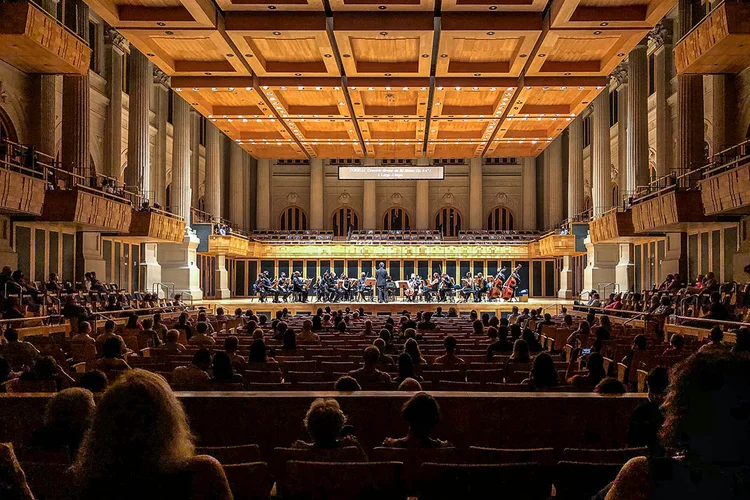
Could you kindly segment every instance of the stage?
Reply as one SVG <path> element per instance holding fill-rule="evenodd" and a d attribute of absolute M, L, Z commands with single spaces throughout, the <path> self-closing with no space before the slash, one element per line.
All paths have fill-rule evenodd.
<path fill-rule="evenodd" d="M 344 309 L 348 307 L 353 311 L 363 306 L 366 314 L 377 315 L 397 314 L 405 310 L 413 314 L 419 311 L 434 311 L 439 305 L 446 314 L 451 307 L 455 307 L 459 314 L 468 315 L 471 310 L 475 310 L 480 314 L 486 312 L 496 315 L 509 314 L 514 306 L 518 306 L 521 311 L 524 307 L 535 308 L 541 307 L 552 314 L 559 312 L 557 305 L 571 306 L 574 301 L 554 298 L 533 299 L 523 302 L 443 302 L 408 302 L 396 301 L 387 303 L 367 302 L 310 302 L 306 303 L 292 302 L 273 303 L 271 299 L 260 303 L 258 299 L 240 298 L 233 299 L 196 301 L 194 305 L 206 305 L 213 309 L 217 307 L 224 307 L 226 314 L 231 315 L 236 308 L 249 309 L 256 313 L 262 313 L 273 317 L 277 311 L 287 308 L 293 314 L 310 314 L 321 308 L 328 306 L 333 310 Z"/>

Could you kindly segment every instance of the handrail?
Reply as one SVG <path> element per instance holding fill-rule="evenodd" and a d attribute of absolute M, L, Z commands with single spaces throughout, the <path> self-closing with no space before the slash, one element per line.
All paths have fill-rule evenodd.
<path fill-rule="evenodd" d="M 603 283 L 604 287 L 601 292 L 602 294 L 606 294 L 606 293 L 608 286 L 613 285 L 613 293 L 617 293 L 620 291 L 619 284 L 616 282 L 600 282 L 596 284 L 599 289 Z"/>
<path fill-rule="evenodd" d="M 190 299 L 190 305 L 191 309 L 193 307 L 194 299 L 192 293 L 191 293 L 188 291 L 182 291 L 181 293 L 183 297 L 187 295 Z"/>
<path fill-rule="evenodd" d="M 166 298 L 172 298 L 174 295 L 175 282 L 155 282 L 152 286 L 152 293 L 158 296 L 160 290 L 166 290 L 167 294 Z M 172 294 L 170 295 L 169 289 L 171 284 L 172 290 Z"/>
<path fill-rule="evenodd" d="M 589 306 L 584 304 L 576 304 L 571 306 L 574 311 L 583 312 L 579 308 L 583 308 L 589 311 L 600 312 L 601 314 L 605 314 L 610 316 L 614 316 L 618 315 L 623 316 L 637 316 L 643 314 L 643 311 L 632 311 L 621 309 L 606 309 L 602 307 Z"/>
<path fill-rule="evenodd" d="M 32 316 L 20 318 L 4 319 L 0 319 L 0 325 L 7 324 L 15 323 L 16 322 L 35 321 L 53 319 L 60 319 L 65 318 L 60 314 L 52 314 L 54 315 L 36 316 Z M 49 323 L 45 326 L 50 326 L 53 324 Z M 56 324 L 62 324 L 61 322 Z"/>
<path fill-rule="evenodd" d="M 646 317 L 646 321 L 650 321 L 649 320 L 648 316 L 651 314 L 645 311 L 629 319 L 623 323 L 623 326 L 627 325 L 631 322 L 641 317 L 647 316 Z"/>
<path fill-rule="evenodd" d="M 691 322 L 706 323 L 712 326 L 718 325 L 729 326 L 733 326 L 739 328 L 745 327 L 750 328 L 750 323 L 724 320 L 718 320 L 707 318 L 692 317 L 686 316 L 672 315 L 667 319 L 667 323 L 679 326 L 677 321 L 682 320 Z M 690 324 L 685 326 L 691 326 Z"/>

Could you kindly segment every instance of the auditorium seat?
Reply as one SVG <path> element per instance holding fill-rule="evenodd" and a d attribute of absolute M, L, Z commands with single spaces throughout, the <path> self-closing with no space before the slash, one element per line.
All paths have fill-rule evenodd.
<path fill-rule="evenodd" d="M 267 464 L 263 462 L 254 462 L 250 463 L 241 463 L 228 465 L 222 464 L 234 498 L 238 500 L 260 500 L 270 498 L 273 481 L 269 473 Z"/>
<path fill-rule="evenodd" d="M 277 371 L 263 371 L 245 370 L 242 374 L 245 381 L 253 383 L 282 383 L 282 376 L 281 372 Z"/>
<path fill-rule="evenodd" d="M 479 382 L 483 383 L 494 382 L 502 383 L 504 379 L 504 369 L 486 370 L 473 370 L 471 369 L 466 372 L 467 380 L 469 382 Z"/>
<path fill-rule="evenodd" d="M 529 373 L 531 369 L 531 363 L 509 363 L 507 366 L 507 371 L 505 375 L 505 379 L 506 383 L 520 383 L 529 377 Z"/>
<path fill-rule="evenodd" d="M 52 393 L 57 392 L 57 383 L 53 380 L 29 381 L 20 380 L 13 386 L 8 386 L 13 388 L 12 392 L 21 393 Z"/>
<path fill-rule="evenodd" d="M 313 462 L 291 461 L 289 465 L 288 487 L 285 497 L 295 500 L 350 500 L 356 498 L 376 498 L 380 500 L 405 500 L 406 495 L 402 480 L 402 464 L 398 462 Z"/>
<path fill-rule="evenodd" d="M 258 445 L 254 444 L 217 447 L 198 447 L 195 453 L 213 456 L 223 465 L 229 465 L 251 463 L 260 461 L 260 450 Z"/>
<path fill-rule="evenodd" d="M 459 454 L 457 449 L 452 447 L 444 448 L 428 448 L 416 449 L 381 447 L 377 447 L 373 449 L 371 456 L 373 461 L 386 462 L 399 462 L 403 463 L 403 478 L 405 486 L 410 494 L 417 492 L 417 482 L 419 478 L 420 470 L 423 463 L 431 462 L 436 463 L 449 463 L 458 461 Z"/>
<path fill-rule="evenodd" d="M 593 463 L 561 461 L 555 466 L 554 481 L 557 500 L 588 500 L 603 488 L 614 480 L 622 467 L 621 463 Z"/>
<path fill-rule="evenodd" d="M 426 463 L 422 465 L 419 482 L 421 486 L 419 500 L 450 499 L 485 499 L 492 498 L 538 500 L 549 499 L 552 484 L 551 475 L 548 468 L 537 463 L 503 464 L 450 464 Z"/>
<path fill-rule="evenodd" d="M 65 464 L 38 462 L 22 462 L 21 466 L 26 476 L 26 479 L 34 496 L 35 500 L 55 500 L 67 498 L 64 493 L 70 484 L 72 479 L 69 472 L 69 464 Z"/>
<path fill-rule="evenodd" d="M 469 463 L 496 464 L 529 463 L 537 463 L 547 466 L 552 466 L 555 462 L 554 448 L 507 449 L 494 448 L 470 446 L 466 456 Z"/>
<path fill-rule="evenodd" d="M 366 458 L 357 447 L 347 447 L 332 449 L 308 449 L 286 448 L 280 447 L 273 450 L 271 465 L 271 471 L 276 483 L 277 493 L 285 493 L 287 484 L 288 464 L 294 461 L 301 461 L 322 463 L 323 462 L 356 462 L 366 460 Z"/>
<path fill-rule="evenodd" d="M 564 448 L 562 456 L 563 461 L 576 462 L 601 463 L 616 463 L 623 464 L 635 457 L 648 455 L 648 450 L 645 446 L 636 448 L 604 449 L 592 449 Z"/>

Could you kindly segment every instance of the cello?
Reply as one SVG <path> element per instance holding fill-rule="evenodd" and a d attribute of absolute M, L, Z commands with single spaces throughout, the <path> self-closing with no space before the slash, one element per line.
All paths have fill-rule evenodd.
<path fill-rule="evenodd" d="M 520 263 L 514 270 L 509 277 L 505 283 L 503 288 L 502 299 L 505 300 L 510 300 L 514 296 L 515 288 L 518 283 L 518 270 L 521 268 Z"/>
<path fill-rule="evenodd" d="M 503 286 L 505 278 L 504 275 L 505 268 L 503 266 L 494 279 L 490 287 L 490 291 L 488 293 L 488 299 L 491 300 L 501 298 L 503 290 Z"/>

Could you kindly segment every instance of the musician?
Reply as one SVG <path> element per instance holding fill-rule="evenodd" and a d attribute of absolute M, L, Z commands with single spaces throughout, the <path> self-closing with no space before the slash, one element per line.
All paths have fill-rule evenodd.
<path fill-rule="evenodd" d="M 386 289 L 386 302 L 388 302 L 392 299 L 395 300 L 395 295 L 398 288 L 397 284 L 393 281 L 390 275 L 387 275 L 386 278 L 385 291 Z"/>
<path fill-rule="evenodd" d="M 283 298 L 284 302 L 287 302 L 287 298 L 291 293 L 291 288 L 287 284 L 288 279 L 285 273 L 282 272 L 278 279 L 277 286 L 278 292 Z"/>
<path fill-rule="evenodd" d="M 376 285 L 379 303 L 388 302 L 388 299 L 386 291 L 386 285 L 388 274 L 385 268 L 385 264 L 383 262 L 379 263 L 376 273 Z"/>
<path fill-rule="evenodd" d="M 258 274 L 255 284 L 256 291 L 259 295 L 259 302 L 265 302 L 268 294 L 265 289 L 263 282 L 263 274 L 262 272 Z"/>
<path fill-rule="evenodd" d="M 407 287 L 404 292 L 405 297 L 408 301 L 413 302 L 416 300 L 417 290 L 418 290 L 416 277 L 414 273 L 412 273 L 407 281 Z"/>
<path fill-rule="evenodd" d="M 325 275 L 321 275 L 316 281 L 315 287 L 316 297 L 316 302 L 318 302 L 325 299 L 327 295 Z"/>
<path fill-rule="evenodd" d="M 461 294 L 464 300 L 464 302 L 468 302 L 470 296 L 474 295 L 476 302 L 476 290 L 475 286 L 474 279 L 471 274 L 471 272 L 467 272 L 463 280 L 463 287 L 461 290 Z"/>
<path fill-rule="evenodd" d="M 512 300 L 517 297 L 517 290 L 520 283 L 520 275 L 519 273 L 522 266 L 518 264 L 511 273 L 504 285 L 503 296 L 502 298 L 505 300 Z"/>
<path fill-rule="evenodd" d="M 430 303 L 433 299 L 437 300 L 439 293 L 439 289 L 441 282 L 441 278 L 440 273 L 434 272 L 431 280 L 425 280 L 424 295 L 426 301 Z"/>
<path fill-rule="evenodd" d="M 475 302 L 481 302 L 483 299 L 483 295 L 487 292 L 487 288 L 488 284 L 486 279 L 484 278 L 483 273 L 479 272 L 475 279 Z"/>
<path fill-rule="evenodd" d="M 439 291 L 440 300 L 444 302 L 448 295 L 453 301 L 455 283 L 454 279 L 445 272 L 441 277 Z"/>
<path fill-rule="evenodd" d="M 333 301 L 338 302 L 346 299 L 348 293 L 347 288 L 348 280 L 346 275 L 342 274 L 336 281 L 336 285 L 334 291 Z"/>
<path fill-rule="evenodd" d="M 363 272 L 360 278 L 357 283 L 357 291 L 361 300 L 366 301 L 368 295 L 372 299 L 372 287 L 366 284 L 366 273 Z"/>
<path fill-rule="evenodd" d="M 307 303 L 308 299 L 308 293 L 306 281 L 301 277 L 301 273 L 298 271 L 294 271 L 292 279 L 292 287 L 295 297 L 303 303 Z"/>
<path fill-rule="evenodd" d="M 325 297 L 326 301 L 332 302 L 336 296 L 337 283 L 336 274 L 332 271 L 328 271 L 325 281 L 326 283 L 326 288 L 327 294 Z"/>
<path fill-rule="evenodd" d="M 268 271 L 263 271 L 262 275 L 262 284 L 267 296 L 273 293 L 274 297 L 273 303 L 279 303 L 279 290 L 273 287 L 272 280 L 270 279 Z"/>

